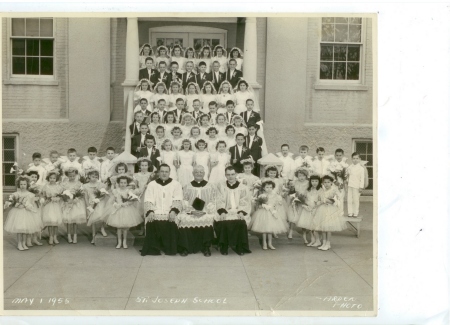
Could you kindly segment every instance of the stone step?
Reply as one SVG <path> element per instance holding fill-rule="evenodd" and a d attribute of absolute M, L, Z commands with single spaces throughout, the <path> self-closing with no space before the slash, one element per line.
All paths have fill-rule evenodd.
<path fill-rule="evenodd" d="M 95 237 L 95 246 L 117 246 L 117 232 L 116 228 L 106 228 L 107 237 L 104 237 L 99 231 Z M 127 235 L 127 246 L 142 246 L 144 242 L 144 236 L 138 236 L 139 230 L 136 228 L 132 228 L 132 231 L 128 230 Z"/>

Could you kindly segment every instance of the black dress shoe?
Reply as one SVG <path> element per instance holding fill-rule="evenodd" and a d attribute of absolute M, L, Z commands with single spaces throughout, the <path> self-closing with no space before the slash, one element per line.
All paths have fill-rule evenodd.
<path fill-rule="evenodd" d="M 185 249 L 185 251 L 183 251 L 180 253 L 181 254 L 179 255 L 184 257 L 188 255 L 188 253 Z"/>
<path fill-rule="evenodd" d="M 238 251 L 236 252 L 238 256 L 239 254 L 240 256 L 244 255 L 244 252 L 242 251 Z"/>
<path fill-rule="evenodd" d="M 206 257 L 210 257 L 211 256 L 211 252 L 209 248 L 207 248 L 204 252 L 204 256 Z"/>

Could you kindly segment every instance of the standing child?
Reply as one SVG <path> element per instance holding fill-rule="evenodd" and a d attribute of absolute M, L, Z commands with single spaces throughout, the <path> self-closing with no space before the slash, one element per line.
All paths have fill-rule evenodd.
<path fill-rule="evenodd" d="M 77 242 L 77 227 L 79 224 L 83 224 L 87 222 L 86 207 L 82 185 L 82 184 L 77 178 L 77 170 L 72 168 L 66 171 L 67 178 L 69 179 L 61 184 L 64 191 L 68 190 L 73 194 L 73 198 L 68 201 L 63 203 L 62 222 L 67 225 L 68 242 L 76 244 Z"/>
<path fill-rule="evenodd" d="M 107 220 L 107 224 L 113 227 L 117 228 L 118 243 L 116 247 L 118 249 L 122 247 L 126 249 L 128 248 L 127 243 L 127 232 L 129 228 L 136 226 L 142 223 L 142 219 L 136 206 L 133 202 L 139 199 L 136 194 L 131 190 L 127 188 L 132 181 L 130 177 L 125 175 L 120 175 L 117 179 L 119 187 L 113 190 L 114 202 L 113 211 L 109 216 Z M 122 239 L 122 233 L 123 235 L 123 242 Z"/>
<path fill-rule="evenodd" d="M 253 90 L 249 85 L 244 79 L 240 79 L 237 84 L 235 91 L 236 102 L 235 113 L 240 114 L 246 111 L 247 109 L 247 100 L 251 99 L 254 104 L 254 95 Z"/>
<path fill-rule="evenodd" d="M 334 178 L 326 174 L 322 179 L 323 188 L 319 190 L 319 205 L 316 210 L 313 222 L 313 230 L 322 231 L 323 241 L 322 246 L 318 247 L 319 250 L 329 250 L 331 247 L 331 232 L 341 231 L 347 229 L 346 221 L 343 217 L 339 207 L 339 192 L 336 186 L 333 185 Z"/>
<path fill-rule="evenodd" d="M 287 214 L 290 225 L 288 236 L 288 239 L 292 239 L 293 231 L 299 220 L 303 209 L 302 205 L 306 203 L 306 198 L 307 190 L 309 186 L 308 177 L 308 170 L 301 168 L 295 169 L 295 175 L 297 179 L 292 182 L 290 186 L 291 191 L 294 195 L 294 198 L 288 208 L 288 212 Z M 307 245 L 306 230 L 310 228 L 303 228 L 303 240 Z"/>
<path fill-rule="evenodd" d="M 165 83 L 163 82 L 159 82 L 155 85 L 154 89 L 155 93 L 152 97 L 152 109 L 155 111 L 160 100 L 164 99 L 165 102 L 164 107 L 169 103 L 169 98 L 167 88 Z"/>
<path fill-rule="evenodd" d="M 185 71 L 186 58 L 184 58 L 184 54 L 182 48 L 179 44 L 175 44 L 171 50 L 171 63 L 175 62 L 178 64 L 179 68 L 179 73 L 184 73 Z"/>
<path fill-rule="evenodd" d="M 210 125 L 215 125 L 217 121 L 216 120 L 218 115 L 217 112 L 217 103 L 214 101 L 210 101 L 208 105 L 209 109 L 209 113 L 207 114 L 209 118 L 209 121 Z"/>
<path fill-rule="evenodd" d="M 243 56 L 242 52 L 239 48 L 235 47 L 231 49 L 231 50 L 228 57 L 228 62 L 230 59 L 234 59 L 236 62 L 236 69 L 242 71 L 243 65 Z"/>
<path fill-rule="evenodd" d="M 198 125 L 200 118 L 204 113 L 201 109 L 201 103 L 199 99 L 195 99 L 193 102 L 193 110 L 191 113 L 194 119 L 195 119 L 195 123 Z"/>
<path fill-rule="evenodd" d="M 196 126 L 196 122 L 192 114 L 190 113 L 185 113 L 182 117 L 181 123 L 181 127 L 182 133 L 184 136 L 185 137 L 189 137 L 191 133 L 191 129 L 195 126 Z"/>
<path fill-rule="evenodd" d="M 218 114 L 216 117 L 215 126 L 218 131 L 217 137 L 222 140 L 225 140 L 227 135 L 226 132 L 226 126 L 227 128 L 226 120 L 225 116 L 222 114 Z"/>
<path fill-rule="evenodd" d="M 213 111 L 213 113 L 217 114 L 217 103 L 216 105 L 217 97 L 216 90 L 215 90 L 213 85 L 211 81 L 206 81 L 203 86 L 201 93 L 200 99 L 202 103 L 202 107 L 204 112 L 209 111 L 207 112 L 211 113 L 211 103 L 214 102 L 214 106 L 215 108 Z"/>
<path fill-rule="evenodd" d="M 185 51 L 186 65 L 188 61 L 193 63 L 193 71 L 197 71 L 197 60 L 195 52 L 193 47 L 187 47 Z"/>
<path fill-rule="evenodd" d="M 211 154 L 216 152 L 216 146 L 219 140 L 217 137 L 217 129 L 214 127 L 209 127 L 207 131 L 206 132 L 207 138 L 205 139 L 207 144 L 208 150 L 209 153 Z"/>
<path fill-rule="evenodd" d="M 37 182 L 37 185 L 42 186 L 44 185 L 46 176 L 47 175 L 47 171 L 43 165 L 42 162 L 42 157 L 40 153 L 37 152 L 32 154 L 32 162 L 26 172 L 31 171 L 37 171 L 39 175 L 39 178 Z"/>
<path fill-rule="evenodd" d="M 106 156 L 102 163 L 101 162 L 100 174 L 101 178 L 101 182 L 106 183 L 107 179 L 111 176 L 111 168 L 113 165 L 112 159 L 113 160 L 115 156 L 115 149 L 112 147 L 108 147 L 106 150 Z"/>
<path fill-rule="evenodd" d="M 206 66 L 206 73 L 209 73 L 211 70 L 211 61 L 212 63 L 211 54 L 211 49 L 209 45 L 206 45 L 201 48 L 199 55 L 199 60 L 205 62 Z"/>
<path fill-rule="evenodd" d="M 172 136 L 172 144 L 174 149 L 172 150 L 177 151 L 182 149 L 182 140 L 183 142 L 182 135 L 182 131 L 180 127 L 179 126 L 175 126 L 172 130 L 171 132 Z"/>
<path fill-rule="evenodd" d="M 165 117 L 168 112 L 166 105 L 167 101 L 164 99 L 162 98 L 158 100 L 157 110 L 156 108 L 155 113 L 156 111 L 159 116 L 161 122 L 162 120 L 162 123 L 165 123 Z"/>
<path fill-rule="evenodd" d="M 197 152 L 196 152 L 194 157 L 195 165 L 200 165 L 204 167 L 205 173 L 205 178 L 206 182 L 209 178 L 210 162 L 210 155 L 208 151 L 207 150 L 207 144 L 205 140 L 201 139 L 196 142 L 195 147 L 197 148 Z"/>
<path fill-rule="evenodd" d="M 175 180 L 177 180 L 177 170 L 176 166 L 178 166 L 178 164 L 177 153 L 174 151 L 173 146 L 171 140 L 167 139 L 163 142 L 162 146 L 163 150 L 161 151 L 161 155 L 162 163 L 167 164 L 170 168 L 170 175 L 169 177 Z"/>
<path fill-rule="evenodd" d="M 157 46 L 156 53 L 155 64 L 156 66 L 160 66 L 160 62 L 165 62 L 165 66 L 169 66 L 170 62 L 170 59 L 167 47 L 163 46 L 159 46 L 158 48 Z"/>
<path fill-rule="evenodd" d="M 360 155 L 356 152 L 352 154 L 352 164 L 347 168 L 348 180 L 348 196 L 347 200 L 348 206 L 348 217 L 358 217 L 359 211 L 359 203 L 360 195 L 364 187 L 365 176 L 365 172 L 364 168 L 360 165 Z"/>
<path fill-rule="evenodd" d="M 198 126 L 194 126 L 191 130 L 189 139 L 191 143 L 193 151 L 196 152 L 197 150 L 197 145 L 196 147 L 197 141 L 199 141 L 201 138 L 201 132 L 199 127 Z"/>
<path fill-rule="evenodd" d="M 51 150 L 49 154 L 49 158 L 44 158 L 42 161 L 47 164 L 43 167 L 46 169 L 46 173 L 50 172 L 51 171 L 55 171 L 59 169 L 61 165 L 62 161 L 58 152 L 59 151 L 53 150 Z"/>
<path fill-rule="evenodd" d="M 28 191 L 30 184 L 29 178 L 25 176 L 19 176 L 16 181 L 17 191 L 10 195 L 8 200 L 5 203 L 4 210 L 13 205 L 7 216 L 4 226 L 4 230 L 10 233 L 17 234 L 18 245 L 17 247 L 19 251 L 28 250 L 26 243 L 26 236 L 41 231 L 40 225 L 36 222 L 37 220 L 35 215 L 37 212 L 34 207 L 35 194 Z"/>
<path fill-rule="evenodd" d="M 236 101 L 232 87 L 229 81 L 223 81 L 219 89 L 217 97 L 218 105 L 218 113 L 223 113 L 230 112 L 230 111 L 234 113 L 234 109 L 235 101 Z M 231 123 L 231 116 L 227 119 L 228 123 Z M 232 109 L 229 109 L 227 105 L 232 104 Z"/>
<path fill-rule="evenodd" d="M 240 133 L 246 136 L 248 135 L 248 131 L 246 127 L 243 123 L 243 118 L 239 115 L 235 115 L 232 119 L 232 124 L 234 127 L 237 135 L 238 134 Z"/>
<path fill-rule="evenodd" d="M 289 152 L 289 145 L 284 143 L 281 147 L 281 153 L 277 154 L 279 159 L 283 162 L 283 166 L 281 172 L 281 176 L 286 180 L 292 180 L 294 176 L 294 171 L 296 170 L 294 161 L 291 156 Z"/>
<path fill-rule="evenodd" d="M 149 182 L 155 179 L 155 172 L 156 170 L 149 160 L 145 158 L 139 158 L 137 163 L 139 168 L 139 173 L 134 173 L 133 177 L 137 187 L 136 189 L 136 193 L 141 201 L 136 202 L 137 207 L 143 222 L 144 220 L 144 203 L 145 191 Z M 144 235 L 144 225 L 142 224 L 139 234 L 140 236 Z"/>
<path fill-rule="evenodd" d="M 226 113 L 224 114 L 226 119 L 226 121 L 228 124 L 232 124 L 234 116 L 238 116 L 236 115 L 238 114 L 234 113 L 234 105 L 235 107 L 234 101 L 230 100 L 229 99 L 226 103 Z"/>
<path fill-rule="evenodd" d="M 147 104 L 148 106 L 152 102 L 153 92 L 148 79 L 141 79 L 135 89 L 134 94 L 134 101 L 135 107 L 134 112 L 140 111 L 141 110 L 145 112 L 147 110 L 147 106 L 143 109 L 140 104 L 141 100 L 142 99 L 146 99 Z"/>
<path fill-rule="evenodd" d="M 201 106 L 200 101 L 200 92 L 199 85 L 193 82 L 189 82 L 186 88 L 186 107 L 189 113 L 190 112 L 194 111 L 194 101 L 198 100 L 199 102 L 198 108 L 199 110 Z M 198 117 L 194 115 L 195 119 L 196 118 Z"/>
<path fill-rule="evenodd" d="M 153 112 L 150 116 L 150 122 L 148 126 L 150 131 L 150 134 L 154 136 L 156 136 L 156 128 L 161 125 L 162 121 L 161 123 L 160 115 L 157 113 L 159 112 Z"/>
<path fill-rule="evenodd" d="M 152 47 L 147 43 L 146 43 L 141 46 L 139 53 L 139 57 L 140 69 L 142 69 L 146 67 L 145 62 L 148 57 L 150 57 L 150 58 L 154 56 Z"/>
<path fill-rule="evenodd" d="M 283 198 L 274 191 L 275 183 L 269 180 L 262 183 L 261 188 L 263 190 L 261 194 L 257 196 L 256 200 L 257 204 L 257 208 L 252 217 L 251 230 L 263 234 L 263 250 L 267 250 L 268 247 L 273 250 L 276 248 L 272 245 L 272 234 L 279 234 L 286 233 L 288 229 L 285 222 L 286 218 L 286 212 L 283 205 Z"/>
<path fill-rule="evenodd" d="M 299 149 L 299 156 L 297 156 L 294 160 L 294 167 L 297 168 L 302 167 L 307 169 L 311 173 L 313 172 L 312 161 L 312 157 L 308 155 L 309 147 L 305 145 L 301 145 Z"/>
<path fill-rule="evenodd" d="M 91 243 L 95 245 L 96 225 L 100 224 L 101 232 L 104 237 L 107 237 L 107 234 L 104 228 L 105 222 L 107 215 L 107 209 L 106 205 L 109 198 L 109 194 L 106 189 L 106 185 L 99 180 L 99 172 L 96 170 L 90 170 L 87 175 L 89 182 L 83 185 L 84 193 L 85 191 L 85 200 L 87 207 L 87 220 L 88 218 L 87 226 L 92 228 L 92 239 Z"/>
<path fill-rule="evenodd" d="M 145 141 L 146 148 L 143 148 L 140 153 L 140 158 L 144 158 L 150 161 L 151 165 L 155 168 L 159 168 L 161 158 L 160 157 L 160 150 L 156 148 L 155 143 L 155 139 L 150 138 Z"/>
<path fill-rule="evenodd" d="M 200 116 L 199 121 L 200 136 L 205 139 L 208 137 L 207 132 L 209 129 L 211 125 L 210 124 L 210 120 L 208 115 L 206 114 L 202 114 L 204 115 Z"/>
<path fill-rule="evenodd" d="M 69 168 L 73 168 L 77 170 L 80 177 L 84 176 L 82 165 L 78 162 L 79 157 L 77 156 L 77 152 L 74 148 L 70 148 L 67 152 L 67 158 L 69 159 L 61 164 L 62 180 L 63 181 L 67 178 L 63 176 L 65 175 L 65 173 Z"/>
<path fill-rule="evenodd" d="M 248 128 L 248 134 L 246 137 L 246 142 L 245 144 L 248 149 L 249 147 L 250 154 L 253 160 L 254 165 L 253 174 L 257 176 L 261 175 L 260 174 L 260 166 L 258 162 L 259 159 L 262 158 L 262 150 L 263 142 L 262 138 L 257 135 L 256 134 L 257 129 L 256 125 L 252 124 L 249 124 L 247 130 Z"/>
<path fill-rule="evenodd" d="M 226 135 L 227 136 L 223 139 L 226 143 L 228 148 L 232 147 L 236 145 L 235 134 L 235 128 L 231 125 L 227 125 L 225 129 Z"/>
<path fill-rule="evenodd" d="M 175 113 L 177 117 L 177 122 L 181 124 L 182 115 L 188 111 L 185 110 L 186 96 L 182 94 L 181 84 L 177 82 L 172 82 L 171 84 L 169 98 L 169 106 Z"/>
<path fill-rule="evenodd" d="M 338 188 L 340 192 L 340 203 L 339 207 L 343 215 L 344 213 L 344 201 L 346 189 L 345 183 L 348 165 L 346 162 L 347 158 L 344 157 L 344 151 L 339 148 L 335 150 L 335 154 L 328 167 L 328 171 L 331 176 L 335 179 L 335 184 Z"/>
<path fill-rule="evenodd" d="M 311 230 L 311 239 L 308 245 L 306 238 L 304 236 L 304 241 L 307 246 L 317 247 L 321 245 L 319 234 L 318 232 L 314 231 L 313 221 L 315 213 L 319 199 L 319 191 L 321 188 L 321 178 L 317 175 L 311 175 L 309 180 L 309 184 L 306 195 L 306 203 L 302 206 L 303 208 L 298 221 L 297 226 L 301 228 Z"/>
<path fill-rule="evenodd" d="M 156 138 L 155 136 L 156 148 L 162 150 L 163 150 L 162 145 L 165 140 L 167 140 L 167 138 L 165 135 L 165 130 L 164 126 L 161 125 L 156 128 Z"/>
<path fill-rule="evenodd" d="M 182 142 L 182 148 L 178 151 L 179 167 L 177 171 L 178 180 L 183 187 L 188 184 L 193 180 L 193 172 L 194 158 L 195 154 L 192 150 L 192 146 L 189 139 L 184 139 Z"/>
<path fill-rule="evenodd" d="M 213 62 L 216 61 L 220 63 L 220 67 L 219 71 L 223 73 L 227 72 L 228 66 L 227 53 L 225 49 L 222 45 L 216 45 L 214 48 L 213 52 L 213 56 L 212 60 Z"/>
<path fill-rule="evenodd" d="M 314 160 L 312 164 L 312 167 L 315 173 L 322 177 L 327 174 L 328 167 L 330 163 L 329 160 L 325 159 L 324 154 L 325 156 L 325 149 L 322 147 L 318 147 L 316 150 L 317 156 Z"/>
<path fill-rule="evenodd" d="M 97 156 L 97 149 L 94 147 L 89 147 L 88 150 L 88 157 L 84 157 L 82 162 L 82 166 L 83 174 L 87 176 L 88 171 L 91 170 L 100 170 L 101 166 L 101 162 L 99 160 Z"/>
<path fill-rule="evenodd" d="M 43 199 L 41 198 L 42 192 L 42 186 L 37 184 L 39 177 L 39 173 L 36 171 L 28 171 L 27 176 L 29 177 L 30 181 L 29 191 L 35 195 L 33 202 L 32 202 L 36 212 L 34 215 L 36 222 L 40 227 L 41 231 L 43 229 L 42 218 L 42 206 L 41 206 Z M 37 237 L 38 233 L 34 233 L 27 236 L 27 246 L 32 247 L 33 243 L 39 246 L 43 244 L 38 241 Z"/>
<path fill-rule="evenodd" d="M 44 227 L 48 227 L 49 235 L 49 245 L 59 244 L 57 237 L 58 227 L 62 222 L 62 204 L 61 199 L 59 195 L 62 194 L 63 190 L 62 186 L 57 183 L 60 175 L 56 172 L 50 172 L 47 176 L 48 183 L 43 187 L 42 191 L 43 195 L 46 200 L 43 207 L 42 212 L 42 219 Z"/>
<path fill-rule="evenodd" d="M 219 140 L 216 145 L 216 152 L 211 155 L 211 173 L 209 178 L 209 182 L 213 184 L 217 184 L 226 181 L 225 172 L 225 168 L 230 165 L 230 154 L 227 150 L 227 146 L 225 141 Z M 210 144 L 207 145 L 210 146 Z"/>

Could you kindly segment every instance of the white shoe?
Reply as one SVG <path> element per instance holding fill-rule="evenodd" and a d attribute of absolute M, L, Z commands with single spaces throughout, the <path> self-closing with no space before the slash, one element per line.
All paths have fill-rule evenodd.
<path fill-rule="evenodd" d="M 119 240 L 118 246 L 117 244 L 116 249 L 120 249 L 122 246 L 122 244 Z"/>
<path fill-rule="evenodd" d="M 57 236 L 54 236 L 54 242 L 55 244 L 59 244 L 59 241 L 57 240 Z"/>
<path fill-rule="evenodd" d="M 77 234 L 74 234 L 73 239 L 73 243 L 76 244 L 77 242 Z"/>
<path fill-rule="evenodd" d="M 74 242 L 72 240 L 72 238 L 71 234 L 68 234 L 68 242 L 70 243 Z"/>
<path fill-rule="evenodd" d="M 314 247 L 317 247 L 321 245 L 321 244 L 320 240 L 316 241 L 310 246 Z"/>
<path fill-rule="evenodd" d="M 273 235 L 274 238 L 278 238 L 278 235 L 274 234 Z"/>
<path fill-rule="evenodd" d="M 123 248 L 126 249 L 128 248 L 126 241 L 124 239 L 123 244 Z"/>
<path fill-rule="evenodd" d="M 105 230 L 103 229 L 105 228 L 101 228 L 101 232 L 104 237 L 107 237 L 107 234 Z"/>

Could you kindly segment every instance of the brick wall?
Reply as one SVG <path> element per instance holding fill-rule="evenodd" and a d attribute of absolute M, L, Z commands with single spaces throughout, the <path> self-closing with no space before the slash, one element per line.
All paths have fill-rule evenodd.
<path fill-rule="evenodd" d="M 59 84 L 57 86 L 37 85 L 13 85 L 3 84 L 2 93 L 3 97 L 2 108 L 2 118 L 15 118 L 19 117 L 24 118 L 54 119 L 67 118 L 68 114 L 67 97 L 67 48 L 68 44 L 67 35 L 67 30 L 68 18 L 56 18 L 55 27 L 55 41 L 54 45 L 55 61 L 55 68 L 54 73 Z M 8 79 L 11 69 L 8 59 L 7 50 L 7 41 L 9 44 L 9 28 L 7 28 L 7 18 L 2 18 L 2 38 L 3 44 L 2 57 L 4 64 L 2 79 L 4 80 Z"/>
<path fill-rule="evenodd" d="M 126 42 L 127 21 L 126 18 L 112 18 L 111 21 L 111 94 L 112 103 L 111 117 L 111 121 L 123 121 L 125 116 L 124 109 L 124 93 L 123 88 L 121 85 L 125 79 Z"/>
<path fill-rule="evenodd" d="M 365 50 L 365 64 L 363 68 L 365 75 L 365 85 L 368 86 L 368 90 L 362 91 L 336 90 L 316 90 L 315 85 L 318 79 L 320 48 L 320 34 L 321 18 L 308 18 L 308 39 L 307 46 L 308 50 L 307 67 L 307 77 L 306 122 L 335 123 L 372 123 L 372 107 L 373 77 L 371 24 L 371 20 L 367 18 L 366 31 L 366 39 L 364 44 Z"/>

